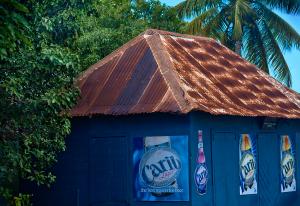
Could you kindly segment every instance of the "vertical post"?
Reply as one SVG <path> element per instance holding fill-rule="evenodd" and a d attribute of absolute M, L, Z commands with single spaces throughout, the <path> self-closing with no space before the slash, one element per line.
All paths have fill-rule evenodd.
<path fill-rule="evenodd" d="M 77 187 L 76 194 L 76 206 L 79 206 L 80 204 L 80 191 Z"/>

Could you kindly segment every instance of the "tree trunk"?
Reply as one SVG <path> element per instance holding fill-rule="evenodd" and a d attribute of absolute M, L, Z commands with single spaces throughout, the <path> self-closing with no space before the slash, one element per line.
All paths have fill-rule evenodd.
<path fill-rule="evenodd" d="M 242 42 L 239 40 L 235 42 L 235 52 L 241 56 L 241 54 Z"/>

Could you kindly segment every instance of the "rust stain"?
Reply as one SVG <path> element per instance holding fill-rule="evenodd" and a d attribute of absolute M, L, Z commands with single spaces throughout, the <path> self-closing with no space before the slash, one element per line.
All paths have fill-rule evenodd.
<path fill-rule="evenodd" d="M 81 97 L 70 113 L 74 116 L 87 116 L 99 114 L 119 115 L 160 112 L 179 113 L 185 114 L 194 110 L 202 111 L 217 115 L 264 116 L 286 118 L 300 118 L 300 95 L 286 87 L 236 54 L 213 39 L 150 29 L 146 31 L 97 63 L 93 65 L 78 78 L 77 83 L 81 91 Z"/>

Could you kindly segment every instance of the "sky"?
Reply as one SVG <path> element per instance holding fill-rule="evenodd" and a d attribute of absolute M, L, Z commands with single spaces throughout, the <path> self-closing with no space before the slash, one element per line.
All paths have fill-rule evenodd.
<path fill-rule="evenodd" d="M 292 89 L 293 89 L 299 93 L 300 93 L 300 51 L 295 49 L 292 49 L 294 50 L 284 52 L 284 56 L 289 66 L 292 76 Z M 280 13 L 281 12 L 275 12 L 277 13 L 284 19 L 299 33 L 300 33 L 300 16 L 289 15 Z M 159 0 L 163 3 L 164 3 L 169 6 L 173 6 L 178 4 L 178 3 L 182 1 L 183 0 Z"/>

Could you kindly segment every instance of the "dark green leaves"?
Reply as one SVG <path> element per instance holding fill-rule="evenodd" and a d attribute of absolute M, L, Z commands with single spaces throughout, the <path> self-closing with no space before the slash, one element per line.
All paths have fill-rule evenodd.
<path fill-rule="evenodd" d="M 0 60 L 7 58 L 8 55 L 13 52 L 17 49 L 18 45 L 23 44 L 29 45 L 30 47 L 31 43 L 28 37 L 28 33 L 30 32 L 30 28 L 28 23 L 24 16 L 29 12 L 26 6 L 14 0 L 1 0 L 0 3 L 0 56 Z"/>
<path fill-rule="evenodd" d="M 300 10 L 300 1 L 298 0 L 261 0 L 259 1 L 266 5 L 271 7 L 273 9 L 278 9 L 284 12 L 289 13 L 295 14 L 299 14 Z"/>

